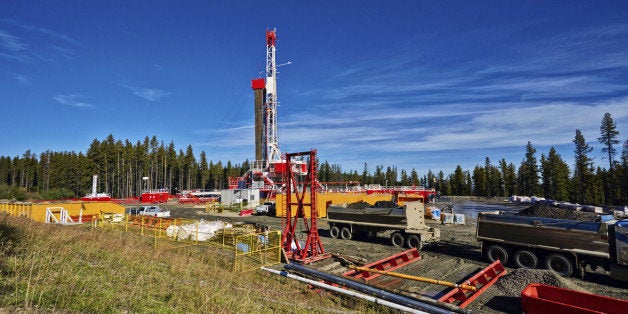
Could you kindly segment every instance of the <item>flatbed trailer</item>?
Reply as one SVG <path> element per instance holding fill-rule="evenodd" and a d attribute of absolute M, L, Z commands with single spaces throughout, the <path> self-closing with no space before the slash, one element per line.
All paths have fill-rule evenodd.
<path fill-rule="evenodd" d="M 628 229 L 628 221 L 612 222 L 579 221 L 534 217 L 518 216 L 510 214 L 496 214 L 480 213 L 478 216 L 476 234 L 477 240 L 481 242 L 483 257 L 492 262 L 499 259 L 504 265 L 511 264 L 520 268 L 546 268 L 554 271 L 563 276 L 570 276 L 576 272 L 583 276 L 588 265 L 592 270 L 600 267 L 610 272 L 613 277 L 621 279 L 628 274 L 628 244 L 626 240 L 626 233 Z"/>
<path fill-rule="evenodd" d="M 414 248 L 421 249 L 424 243 L 436 241 L 440 238 L 440 229 L 427 226 L 424 219 L 424 205 L 420 202 L 408 202 L 403 207 L 385 208 L 376 208 L 352 209 L 340 206 L 329 206 L 327 210 L 327 221 L 330 227 L 330 235 L 335 238 L 339 238 L 349 240 L 358 234 L 374 235 L 379 232 L 392 231 L 390 238 L 392 246 Z"/>

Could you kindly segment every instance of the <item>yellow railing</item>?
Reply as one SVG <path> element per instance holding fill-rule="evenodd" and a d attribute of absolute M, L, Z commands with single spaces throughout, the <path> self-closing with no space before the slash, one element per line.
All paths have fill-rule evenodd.
<path fill-rule="evenodd" d="M 264 266 L 272 266 L 281 262 L 281 231 L 267 231 L 265 232 L 238 236 L 236 238 L 234 266 L 234 272 L 241 272 L 254 270 Z"/>
<path fill-rule="evenodd" d="M 176 248 L 186 246 L 211 245 L 217 246 L 234 253 L 233 264 L 233 272 L 239 272 L 253 270 L 263 266 L 271 266 L 281 262 L 281 231 L 270 231 L 256 232 L 256 228 L 250 225 L 228 226 L 214 225 L 219 222 L 207 222 L 195 220 L 163 218 L 134 215 L 125 215 L 124 219 L 117 219 L 117 215 L 102 213 L 101 218 L 95 221 L 92 226 L 126 232 L 134 232 L 154 239 L 154 246 L 162 248 Z M 208 232 L 208 224 L 213 224 L 213 232 Z"/>

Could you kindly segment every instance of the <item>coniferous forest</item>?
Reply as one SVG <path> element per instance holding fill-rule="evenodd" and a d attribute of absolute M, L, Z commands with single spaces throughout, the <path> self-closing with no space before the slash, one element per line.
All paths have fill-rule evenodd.
<path fill-rule="evenodd" d="M 31 199 L 55 199 L 81 197 L 91 191 L 93 173 L 99 175 L 98 192 L 110 193 L 113 198 L 123 198 L 137 196 L 145 189 L 169 189 L 171 193 L 192 189 L 222 189 L 227 187 L 229 177 L 241 176 L 250 168 L 248 159 L 238 163 L 209 160 L 205 152 L 201 152 L 198 160 L 190 144 L 185 150 L 177 150 L 172 142 L 166 144 L 153 136 L 134 143 L 129 140 L 116 139 L 111 134 L 102 140 L 94 139 L 85 153 L 46 151 L 37 155 L 28 150 L 21 155 L 13 157 L 0 155 L 0 199 L 26 200 Z M 441 195 L 470 195 L 484 197 L 506 197 L 512 195 L 534 195 L 556 200 L 584 204 L 607 205 L 624 205 L 628 203 L 628 140 L 620 141 L 616 125 L 609 112 L 602 119 L 599 138 L 594 139 L 602 144 L 602 154 L 608 165 L 595 167 L 592 159 L 593 150 L 579 130 L 575 130 L 573 156 L 561 156 L 553 147 L 547 152 L 538 152 L 530 141 L 525 147 L 522 161 L 517 165 L 504 159 L 493 161 L 488 157 L 472 169 L 464 169 L 458 165 L 452 173 L 446 174 L 442 171 L 419 174 L 414 170 L 398 169 L 393 165 L 376 165 L 373 170 L 365 163 L 362 171 L 343 172 L 340 165 L 319 161 L 319 182 L 358 181 L 362 184 L 418 185 L 437 189 Z"/>

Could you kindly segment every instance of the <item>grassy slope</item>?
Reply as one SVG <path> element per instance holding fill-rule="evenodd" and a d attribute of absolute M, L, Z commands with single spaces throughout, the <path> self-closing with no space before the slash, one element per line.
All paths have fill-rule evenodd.
<path fill-rule="evenodd" d="M 251 312 L 322 312 L 355 310 L 361 312 L 378 312 L 386 309 L 327 294 L 323 297 L 313 293 L 303 284 L 296 281 L 259 271 L 237 274 L 231 273 L 232 262 L 228 255 L 219 249 L 211 247 L 198 247 L 163 250 L 154 249 L 151 240 L 138 235 L 80 226 L 62 226 L 36 223 L 26 219 L 10 217 L 0 214 L 0 310 L 35 310 L 67 312 L 154 312 L 158 313 Z"/>

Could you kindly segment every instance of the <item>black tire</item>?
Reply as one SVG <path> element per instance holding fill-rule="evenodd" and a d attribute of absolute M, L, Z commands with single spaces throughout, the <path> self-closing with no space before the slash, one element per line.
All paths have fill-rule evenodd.
<path fill-rule="evenodd" d="M 345 240 L 351 240 L 353 236 L 352 232 L 351 231 L 348 227 L 343 227 L 340 231 L 340 237 Z"/>
<path fill-rule="evenodd" d="M 486 251 L 486 256 L 487 258 L 491 263 L 500 260 L 502 265 L 506 265 L 508 263 L 509 259 L 509 254 L 507 250 L 503 247 L 499 245 L 494 244 L 489 246 Z"/>
<path fill-rule="evenodd" d="M 514 255 L 514 262 L 517 267 L 525 269 L 537 269 L 539 262 L 538 258 L 534 252 L 529 250 L 518 250 Z"/>
<path fill-rule="evenodd" d="M 404 237 L 401 233 L 397 232 L 395 232 L 390 235 L 391 244 L 396 247 L 401 247 L 404 245 L 405 241 Z"/>
<path fill-rule="evenodd" d="M 336 226 L 334 225 L 330 227 L 330 234 L 332 238 L 338 238 L 340 234 L 340 229 Z"/>
<path fill-rule="evenodd" d="M 407 236 L 406 243 L 407 248 L 416 248 L 417 250 L 421 250 L 422 248 L 422 243 L 419 236 L 415 235 L 416 234 L 412 234 Z"/>
<path fill-rule="evenodd" d="M 572 275 L 574 270 L 573 264 L 570 259 L 561 254 L 555 254 L 557 253 L 548 255 L 545 259 L 545 267 L 549 270 L 553 271 L 560 275 L 564 277 L 568 277 Z"/>

